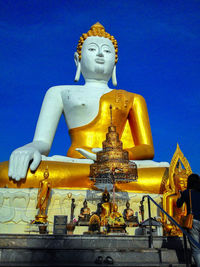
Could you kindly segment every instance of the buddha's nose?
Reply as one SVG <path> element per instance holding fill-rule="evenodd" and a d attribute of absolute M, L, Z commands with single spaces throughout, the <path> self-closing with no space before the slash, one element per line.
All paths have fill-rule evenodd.
<path fill-rule="evenodd" d="M 102 57 L 104 56 L 101 50 L 99 50 L 97 54 L 97 56 Z"/>

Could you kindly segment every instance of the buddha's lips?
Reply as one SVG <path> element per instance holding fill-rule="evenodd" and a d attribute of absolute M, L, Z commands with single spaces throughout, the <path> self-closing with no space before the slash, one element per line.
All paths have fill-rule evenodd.
<path fill-rule="evenodd" d="M 95 58 L 95 62 L 100 64 L 104 64 L 106 62 L 104 61 L 106 60 L 97 58 L 96 60 Z"/>

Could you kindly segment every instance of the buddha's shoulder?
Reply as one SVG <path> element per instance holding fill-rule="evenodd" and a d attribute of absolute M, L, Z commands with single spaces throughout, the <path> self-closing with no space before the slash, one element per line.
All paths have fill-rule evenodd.
<path fill-rule="evenodd" d="M 63 93 L 64 92 L 71 92 L 73 89 L 73 93 L 74 92 L 82 90 L 83 86 L 77 85 L 79 86 L 75 85 L 56 85 L 58 86 L 53 86 L 48 89 L 46 93 L 47 94 L 54 94 L 54 95 Z"/>
<path fill-rule="evenodd" d="M 129 98 L 131 98 L 137 101 L 141 101 L 141 102 L 145 101 L 144 97 L 142 95 L 131 92 L 126 90 L 120 89 L 116 90 L 116 92 L 120 93 L 118 94 L 123 94 L 125 96 Z"/>

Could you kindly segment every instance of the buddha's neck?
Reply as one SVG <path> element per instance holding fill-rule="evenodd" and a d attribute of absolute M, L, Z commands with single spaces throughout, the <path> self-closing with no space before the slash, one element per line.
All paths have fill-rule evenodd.
<path fill-rule="evenodd" d="M 109 89 L 107 82 L 108 81 L 103 80 L 87 79 L 85 81 L 85 85 L 83 86 L 90 88 L 102 90 Z"/>

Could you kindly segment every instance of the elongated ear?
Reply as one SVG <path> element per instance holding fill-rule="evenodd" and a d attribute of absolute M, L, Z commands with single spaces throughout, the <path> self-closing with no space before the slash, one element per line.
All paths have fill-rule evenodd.
<path fill-rule="evenodd" d="M 77 52 L 75 52 L 74 55 L 74 60 L 77 68 L 76 71 L 75 78 L 75 82 L 78 82 L 80 78 L 81 70 L 81 65 L 79 60 L 79 56 Z"/>
<path fill-rule="evenodd" d="M 117 82 L 116 73 L 116 64 L 115 64 L 113 69 L 112 76 L 112 80 L 113 86 L 117 86 Z"/>

